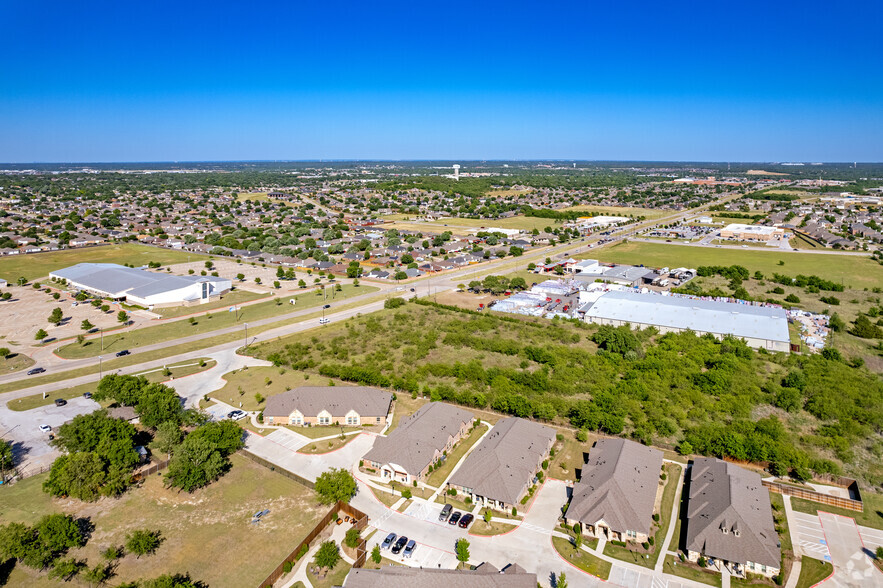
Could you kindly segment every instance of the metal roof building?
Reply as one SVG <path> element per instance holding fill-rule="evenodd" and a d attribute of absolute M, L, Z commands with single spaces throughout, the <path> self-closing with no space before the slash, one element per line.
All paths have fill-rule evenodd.
<path fill-rule="evenodd" d="M 790 340 L 786 312 L 783 308 L 753 305 L 747 302 L 730 302 L 678 296 L 667 296 L 626 291 L 612 291 L 601 296 L 585 313 L 585 321 L 616 326 L 628 324 L 636 328 L 655 327 L 663 333 L 691 330 L 700 335 L 710 333 L 718 337 L 729 335 L 744 339 L 748 345 L 773 351 L 790 352 Z"/>
<path fill-rule="evenodd" d="M 171 306 L 186 303 L 204 303 L 232 289 L 232 280 L 210 276 L 182 276 L 155 272 L 108 263 L 81 263 L 76 265 L 51 272 L 49 277 L 66 280 L 70 287 L 90 292 L 103 297 L 120 300 L 124 299 L 129 303 L 149 307 Z"/>

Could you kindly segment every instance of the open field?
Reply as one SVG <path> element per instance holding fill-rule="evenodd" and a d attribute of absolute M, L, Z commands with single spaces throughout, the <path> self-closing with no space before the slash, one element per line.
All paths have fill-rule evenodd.
<path fill-rule="evenodd" d="M 810 588 L 829 577 L 833 572 L 833 567 L 831 563 L 804 556 L 801 563 L 801 572 L 795 588 Z"/>
<path fill-rule="evenodd" d="M 129 264 L 136 266 L 146 265 L 150 262 L 156 262 L 165 265 L 190 261 L 207 260 L 211 257 L 198 254 L 130 243 L 107 245 L 51 252 L 5 256 L 0 261 L 0 276 L 12 283 L 22 276 L 30 280 L 47 276 L 52 271 L 83 262 Z"/>
<path fill-rule="evenodd" d="M 610 562 L 601 559 L 582 549 L 577 550 L 569 540 L 560 537 L 552 536 L 552 542 L 554 547 L 561 557 L 566 561 L 586 572 L 607 581 L 612 565 Z"/>
<path fill-rule="evenodd" d="M 259 299 L 266 296 L 258 293 L 245 290 L 238 289 L 231 291 L 217 300 L 203 304 L 192 306 L 181 306 L 155 309 L 151 312 L 161 315 L 165 319 L 179 317 L 218 309 L 222 309 L 226 310 L 230 306 L 244 303 Z"/>
<path fill-rule="evenodd" d="M 744 266 L 752 273 L 758 270 L 767 275 L 777 273 L 791 275 L 817 275 L 823 278 L 859 288 L 883 285 L 883 267 L 865 257 L 845 255 L 796 253 L 771 250 L 750 250 L 696 247 L 629 242 L 575 256 L 579 258 L 596 258 L 602 261 L 656 267 L 697 267 L 703 265 L 716 265 L 727 266 L 736 264 Z M 777 264 L 781 260 L 785 265 Z"/>
<path fill-rule="evenodd" d="M 595 206 L 597 205 L 579 205 L 561 209 L 565 211 L 594 212 L 602 215 L 613 216 L 643 216 L 650 220 L 671 215 L 676 213 L 675 211 L 667 210 L 643 208 L 639 207 Z"/>
<path fill-rule="evenodd" d="M 555 227 L 557 223 L 552 219 L 533 217 L 519 216 L 497 219 L 479 219 L 455 217 L 447 218 L 435 221 L 415 221 L 411 220 L 397 221 L 392 225 L 384 225 L 384 228 L 393 228 L 416 231 L 425 231 L 433 233 L 448 231 L 457 236 L 464 236 L 482 228 L 518 229 L 524 231 L 531 231 L 535 229 L 543 231 L 545 227 Z"/>
<path fill-rule="evenodd" d="M 303 293 L 293 297 L 298 302 L 294 305 L 289 304 L 287 299 L 279 298 L 241 308 L 238 312 L 230 312 L 225 309 L 215 314 L 193 317 L 192 321 L 184 319 L 105 336 L 103 351 L 97 338 L 89 338 L 84 344 L 72 343 L 58 349 L 57 353 L 61 358 L 72 359 L 96 356 L 103 353 L 117 352 L 123 349 L 131 350 L 146 345 L 150 345 L 193 335 L 207 334 L 217 330 L 238 325 L 243 327 L 244 337 L 244 323 L 286 314 L 307 308 L 318 307 L 332 301 L 331 297 L 324 298 L 320 291 Z M 347 284 L 342 286 L 342 291 L 335 293 L 334 302 L 339 302 L 352 297 L 371 292 L 378 288 L 370 286 L 354 286 Z"/>
<path fill-rule="evenodd" d="M 51 404 L 57 399 L 69 400 L 80 396 L 87 392 L 95 392 L 99 382 L 92 382 L 73 387 L 57 390 L 49 394 L 44 398 L 39 394 L 13 400 L 7 403 L 9 410 L 24 411 Z M 202 358 L 168 366 L 171 375 L 166 376 L 161 368 L 133 375 L 142 375 L 152 382 L 164 382 L 170 379 L 183 377 L 204 371 L 214 367 L 216 361 L 206 358 Z M 205 366 L 199 366 L 201 361 L 205 361 Z"/>
<path fill-rule="evenodd" d="M 136 558 L 130 555 L 121 559 L 113 583 L 152 578 L 164 573 L 187 572 L 210 586 L 254 586 L 266 576 L 324 514 L 324 509 L 319 507 L 311 490 L 235 454 L 232 469 L 218 481 L 191 494 L 164 489 L 161 476 L 151 476 L 139 487 L 133 488 L 117 499 L 104 498 L 95 503 L 50 499 L 39 489 L 46 475 L 32 477 L 3 490 L 0 510 L 4 521 L 32 522 L 44 514 L 62 512 L 90 519 L 96 528 L 86 547 L 70 552 L 71 556 L 97 564 L 100 550 L 124 543 L 125 535 L 136 529 L 154 529 L 160 531 L 164 540 L 155 555 Z M 18 564 L 8 582 L 9 586 L 32 585 L 37 574 Z M 251 525 L 251 514 L 262 509 L 271 510 L 259 525 Z M 260 549 L 243 549 L 242 545 L 260 545 Z M 60 582 L 51 581 L 47 586 L 62 586 Z"/>

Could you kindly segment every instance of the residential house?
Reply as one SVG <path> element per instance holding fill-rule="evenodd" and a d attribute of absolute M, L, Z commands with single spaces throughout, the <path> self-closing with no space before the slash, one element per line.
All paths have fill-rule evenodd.
<path fill-rule="evenodd" d="M 568 525 L 579 523 L 583 526 L 583 532 L 592 536 L 623 541 L 645 542 L 650 535 L 657 492 L 661 491 L 660 476 L 663 459 L 662 452 L 625 439 L 602 439 L 596 442 L 582 471 L 581 479 L 574 487 L 570 504 L 565 516 Z"/>
<path fill-rule="evenodd" d="M 731 463 L 715 458 L 696 458 L 690 470 L 689 479 L 689 496 L 687 506 L 685 550 L 689 559 L 695 562 L 701 557 L 718 559 L 735 574 L 743 575 L 746 571 L 772 577 L 779 573 L 781 562 L 781 552 L 773 518 L 768 490 L 763 487 L 760 475 Z"/>
<path fill-rule="evenodd" d="M 554 429 L 526 419 L 511 417 L 500 420 L 465 460 L 450 479 L 448 486 L 471 498 L 474 503 L 501 510 L 505 512 L 517 505 L 526 494 L 536 475 L 541 470 L 542 462 L 547 458 L 554 443 L 556 433 Z"/>
<path fill-rule="evenodd" d="M 375 388 L 360 386 L 311 386 L 302 387 L 270 397 L 263 412 L 265 420 L 271 425 L 301 425 L 312 426 L 331 425 L 364 426 L 368 425 L 385 427 L 392 400 L 391 393 Z"/>
<path fill-rule="evenodd" d="M 420 481 L 427 475 L 429 466 L 444 460 L 453 448 L 471 429 L 474 417 L 467 411 L 449 404 L 433 402 L 425 405 L 412 415 L 402 418 L 398 427 L 387 436 L 378 438 L 373 447 L 364 457 L 364 461 L 379 472 L 384 480 L 393 480 L 408 484 L 415 480 Z"/>

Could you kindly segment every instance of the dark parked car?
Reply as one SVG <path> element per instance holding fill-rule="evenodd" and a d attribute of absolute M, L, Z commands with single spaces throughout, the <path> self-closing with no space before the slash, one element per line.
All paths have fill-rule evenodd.
<path fill-rule="evenodd" d="M 58 407 L 64 406 L 67 404 L 66 400 L 58 398 L 60 399 L 54 399 L 54 404 Z"/>
<path fill-rule="evenodd" d="M 439 521 L 443 522 L 447 521 L 447 520 L 451 513 L 452 509 L 452 505 L 446 504 L 443 508 L 439 516 Z"/>
<path fill-rule="evenodd" d="M 115 354 L 116 357 L 120 357 L 129 355 L 131 351 L 127 350 L 121 350 Z"/>
<path fill-rule="evenodd" d="M 474 520 L 474 515 L 467 513 L 460 519 L 459 523 L 459 527 L 464 528 L 464 529 L 468 527 L 470 523 Z"/>
<path fill-rule="evenodd" d="M 27 375 L 34 375 L 42 373 L 46 371 L 45 368 L 39 367 L 31 369 L 27 373 Z"/>
<path fill-rule="evenodd" d="M 82 395 L 87 399 L 91 399 L 92 397 L 92 393 L 90 392 L 86 392 Z"/>
<path fill-rule="evenodd" d="M 397 535 L 394 533 L 390 533 L 383 542 L 381 546 L 382 549 L 389 549 L 396 539 Z"/>
<path fill-rule="evenodd" d="M 451 516 L 448 522 L 450 525 L 456 525 L 460 519 L 462 515 L 459 511 L 455 511 Z"/>
<path fill-rule="evenodd" d="M 396 543 L 392 548 L 392 554 L 399 554 L 408 542 L 408 538 L 405 536 L 401 536 Z"/>

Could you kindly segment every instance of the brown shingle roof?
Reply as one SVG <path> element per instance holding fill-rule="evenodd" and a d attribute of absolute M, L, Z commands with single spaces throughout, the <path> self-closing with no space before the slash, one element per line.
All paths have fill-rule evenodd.
<path fill-rule="evenodd" d="M 686 546 L 688 550 L 732 562 L 743 564 L 750 561 L 775 568 L 781 566 L 781 553 L 774 524 L 768 491 L 762 485 L 760 475 L 733 464 L 714 458 L 697 458 L 691 467 L 687 523 Z"/>
<path fill-rule="evenodd" d="M 567 511 L 567 519 L 574 519 L 586 524 L 594 525 L 603 519 L 612 530 L 619 532 L 634 531 L 649 534 L 663 457 L 662 452 L 625 439 L 601 439 L 593 446 L 579 482 L 574 487 L 571 503 Z"/>
<path fill-rule="evenodd" d="M 543 457 L 547 455 L 555 439 L 555 430 L 531 421 L 514 417 L 499 420 L 491 431 L 467 458 L 451 478 L 450 483 L 459 486 L 472 489 L 477 494 L 495 500 L 511 504 L 517 502 L 525 491 Z"/>
<path fill-rule="evenodd" d="M 360 386 L 316 386 L 312 387 L 299 387 L 293 390 L 270 397 L 264 410 L 265 417 L 287 417 L 297 408 L 304 416 L 313 417 L 323 410 L 327 410 L 332 416 L 341 417 L 353 410 L 363 417 L 371 417 L 384 416 L 388 414 L 392 397 L 391 393 L 375 388 Z"/>
<path fill-rule="evenodd" d="M 437 451 L 442 451 L 450 437 L 456 435 L 463 423 L 471 422 L 474 417 L 472 413 L 451 405 L 439 402 L 432 402 L 425 405 L 412 415 L 402 418 L 398 427 L 387 436 L 376 439 L 372 449 L 364 456 L 365 460 L 382 464 L 393 463 L 402 467 L 410 474 L 415 475 L 428 466 Z"/>

